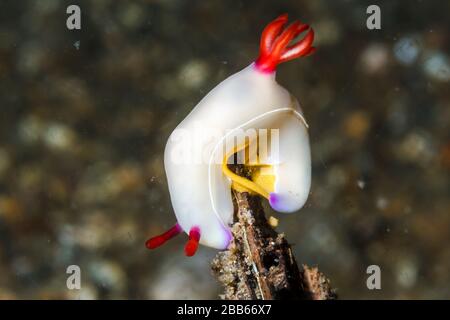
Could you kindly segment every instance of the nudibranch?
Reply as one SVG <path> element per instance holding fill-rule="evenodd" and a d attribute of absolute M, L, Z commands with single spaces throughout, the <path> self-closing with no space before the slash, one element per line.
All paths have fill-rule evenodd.
<path fill-rule="evenodd" d="M 147 241 L 146 246 L 150 249 L 156 248 L 183 231 L 190 235 L 184 251 L 188 257 L 194 255 L 199 244 L 226 250 L 232 238 L 230 227 L 233 221 L 233 205 L 231 189 L 243 190 L 260 195 L 268 200 L 271 207 L 277 212 L 296 212 L 303 206 L 308 196 L 311 182 L 311 159 L 307 124 L 297 99 L 275 81 L 277 64 L 314 53 L 315 49 L 312 45 L 315 33 L 308 25 L 296 21 L 287 26 L 288 17 L 285 13 L 269 23 L 262 32 L 259 57 L 246 68 L 226 79 L 209 92 L 171 134 L 165 148 L 164 161 L 171 201 L 178 222 L 166 232 Z M 252 177 L 242 177 L 230 170 L 229 165 L 238 159 L 249 168 Z M 294 39 L 304 32 L 305 36 L 299 42 Z"/>

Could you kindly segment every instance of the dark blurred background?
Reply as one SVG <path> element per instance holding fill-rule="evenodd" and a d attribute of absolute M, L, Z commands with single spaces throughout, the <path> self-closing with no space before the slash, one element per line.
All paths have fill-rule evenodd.
<path fill-rule="evenodd" d="M 330 278 L 341 299 L 450 298 L 450 174 L 449 1 L 184 1 L 180 0 L 138 1 L 66 1 L 52 0 L 0 1 L 0 298 L 124 299 L 217 298 L 220 290 L 208 268 L 216 251 L 202 246 L 194 258 L 183 256 L 184 236 L 153 252 L 144 249 L 145 239 L 163 231 L 175 223 L 163 167 L 163 151 L 168 135 L 206 93 L 226 77 L 248 65 L 257 56 L 260 33 L 268 22 L 283 12 L 312 25 L 316 33 L 316 54 L 278 67 L 278 81 L 299 98 L 310 127 L 313 164 L 313 188 L 306 207 L 294 215 L 273 214 L 280 219 L 279 232 L 285 232 L 299 262 L 316 265 Z M 66 7 L 77 3 L 82 9 L 82 30 L 73 32 L 66 28 Z M 366 29 L 366 7 L 377 3 L 381 9 L 382 30 Z M 82 273 L 81 290 L 66 289 L 66 267 L 79 264 Z M 366 268 L 373 263 L 381 267 L 382 290 L 368 290 Z"/>

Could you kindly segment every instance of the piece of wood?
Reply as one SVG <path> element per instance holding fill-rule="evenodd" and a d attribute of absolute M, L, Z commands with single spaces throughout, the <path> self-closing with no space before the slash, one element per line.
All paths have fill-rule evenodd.
<path fill-rule="evenodd" d="M 228 250 L 219 252 L 211 264 L 213 272 L 224 287 L 224 293 L 221 297 L 228 300 L 238 300 L 259 299 L 263 300 L 282 299 L 297 299 L 318 300 L 335 299 L 336 295 L 330 286 L 329 281 L 317 268 L 304 265 L 299 269 L 289 244 L 283 234 L 278 234 L 269 224 L 266 218 L 262 207 L 260 198 L 245 192 L 239 192 L 232 190 L 235 210 L 234 218 L 235 222 L 232 228 L 233 239 Z"/>

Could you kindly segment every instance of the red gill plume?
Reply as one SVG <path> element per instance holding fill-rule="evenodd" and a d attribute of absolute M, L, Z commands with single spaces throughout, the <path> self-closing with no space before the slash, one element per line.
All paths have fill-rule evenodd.
<path fill-rule="evenodd" d="M 260 45 L 260 54 L 255 63 L 256 67 L 261 71 L 270 73 L 274 71 L 277 65 L 284 62 L 300 57 L 310 55 L 316 50 L 312 45 L 314 38 L 314 31 L 306 24 L 296 21 L 285 28 L 284 27 L 288 20 L 288 14 L 283 14 L 267 25 L 262 33 Z M 300 34 L 309 29 L 309 30 L 303 38 L 294 44 L 289 45 L 291 41 L 297 37 Z"/>

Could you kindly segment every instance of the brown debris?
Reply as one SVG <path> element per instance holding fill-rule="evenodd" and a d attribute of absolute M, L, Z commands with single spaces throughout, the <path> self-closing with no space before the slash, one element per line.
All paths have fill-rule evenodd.
<path fill-rule="evenodd" d="M 335 299 L 336 295 L 330 286 L 329 281 L 317 268 L 305 266 L 300 270 L 293 255 L 291 248 L 283 234 L 278 234 L 267 222 L 259 197 L 251 195 L 246 192 L 233 191 L 233 197 L 235 204 L 235 223 L 232 228 L 234 238 L 228 250 L 218 253 L 212 263 L 212 270 L 219 281 L 224 287 L 224 294 L 220 297 L 227 300 L 238 300 L 258 299 L 262 300 L 285 299 L 297 299 L 316 300 Z"/>

